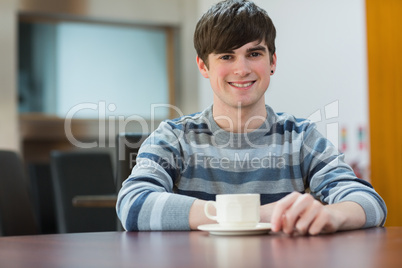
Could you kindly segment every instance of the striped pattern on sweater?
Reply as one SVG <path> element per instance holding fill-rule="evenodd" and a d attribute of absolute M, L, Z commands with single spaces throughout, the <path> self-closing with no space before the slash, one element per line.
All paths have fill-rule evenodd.
<path fill-rule="evenodd" d="M 249 133 L 233 133 L 222 130 L 212 118 L 212 105 L 203 112 L 163 122 L 159 126 L 142 145 L 137 158 L 137 163 L 128 179 L 124 182 L 119 194 L 116 209 L 123 226 L 128 230 L 189 230 L 188 215 L 195 198 L 206 200 L 214 200 L 217 194 L 230 193 L 261 193 L 261 203 L 266 204 L 276 201 L 294 191 L 303 193 L 308 189 L 314 197 L 328 204 L 344 201 L 353 201 L 359 203 L 366 212 L 366 227 L 383 225 L 386 217 L 386 206 L 381 198 L 367 182 L 357 178 L 350 167 L 344 162 L 343 157 L 333 145 L 317 131 L 314 124 L 307 120 L 298 119 L 288 114 L 275 114 L 270 107 L 266 106 L 268 116 L 264 124 L 258 129 Z"/>

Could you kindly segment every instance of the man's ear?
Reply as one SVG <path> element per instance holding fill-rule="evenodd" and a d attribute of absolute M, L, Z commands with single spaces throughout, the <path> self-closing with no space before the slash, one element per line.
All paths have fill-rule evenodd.
<path fill-rule="evenodd" d="M 271 71 L 274 71 L 273 72 L 273 73 L 271 72 L 271 75 L 275 72 L 276 71 L 277 59 L 276 53 L 274 53 L 272 57 L 271 67 Z"/>
<path fill-rule="evenodd" d="M 208 78 L 209 78 L 208 71 L 208 69 L 206 65 L 202 59 L 197 56 L 196 59 L 197 65 L 199 69 L 199 70 L 203 77 Z"/>

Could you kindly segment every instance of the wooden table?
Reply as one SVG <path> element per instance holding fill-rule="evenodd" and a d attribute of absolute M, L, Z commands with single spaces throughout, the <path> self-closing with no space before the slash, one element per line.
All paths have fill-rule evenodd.
<path fill-rule="evenodd" d="M 402 227 L 390 227 L 344 232 L 313 237 L 288 237 L 282 234 L 273 234 L 249 236 L 212 236 L 205 232 L 196 231 L 190 232 L 114 232 L 66 234 L 12 237 L 0 237 L 0 267 L 66 267 L 70 268 L 85 267 L 188 267 L 250 267 L 318 267 L 322 268 L 339 267 L 343 268 L 402 267 Z"/>
<path fill-rule="evenodd" d="M 116 205 L 117 199 L 117 195 L 81 195 L 79 196 L 75 196 L 72 200 L 73 206 L 78 207 L 115 207 Z"/>

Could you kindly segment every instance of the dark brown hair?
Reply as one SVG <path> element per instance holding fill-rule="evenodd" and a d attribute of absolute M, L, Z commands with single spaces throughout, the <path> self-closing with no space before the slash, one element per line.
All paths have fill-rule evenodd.
<path fill-rule="evenodd" d="M 205 63 L 208 68 L 208 55 L 212 53 L 218 54 L 234 50 L 250 42 L 256 41 L 260 42 L 265 41 L 269 51 L 272 63 L 272 57 L 275 52 L 275 44 L 276 30 L 272 21 L 265 10 L 261 9 L 251 1 L 243 0 L 226 0 L 218 3 L 213 6 L 201 17 L 196 26 L 194 37 L 194 44 L 197 54 Z"/>

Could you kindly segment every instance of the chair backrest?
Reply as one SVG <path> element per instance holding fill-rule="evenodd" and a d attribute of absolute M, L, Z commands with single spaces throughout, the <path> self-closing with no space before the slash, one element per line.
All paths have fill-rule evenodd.
<path fill-rule="evenodd" d="M 144 140 L 151 134 L 147 133 L 119 133 L 116 138 L 116 149 L 117 147 L 116 156 L 117 161 L 116 166 L 116 175 L 115 182 L 117 189 L 117 193 L 120 189 L 123 181 L 127 179 L 136 163 L 136 158 L 139 149 Z"/>
<path fill-rule="evenodd" d="M 31 162 L 26 164 L 27 168 L 32 200 L 33 200 L 33 205 L 37 219 L 39 230 L 41 234 L 48 234 L 57 233 L 56 222 L 56 213 L 54 197 L 53 184 L 52 180 L 51 175 L 50 163 L 35 163 Z"/>
<path fill-rule="evenodd" d="M 16 152 L 0 150 L 0 235 L 4 236 L 27 235 L 37 234 L 38 230 L 36 220 L 33 209 L 28 188 L 27 181 L 22 161 Z"/>
<path fill-rule="evenodd" d="M 82 195 L 107 195 L 116 193 L 113 176 L 113 171 L 110 154 L 106 152 L 72 151 L 53 151 L 51 154 L 51 167 L 56 208 L 57 226 L 58 233 L 85 232 L 110 231 L 116 230 L 117 224 L 117 218 L 115 208 L 83 207 L 77 207 L 73 206 L 72 200 L 75 196 Z"/>

